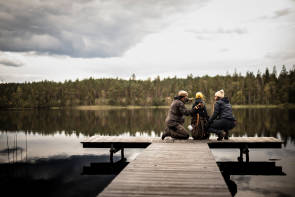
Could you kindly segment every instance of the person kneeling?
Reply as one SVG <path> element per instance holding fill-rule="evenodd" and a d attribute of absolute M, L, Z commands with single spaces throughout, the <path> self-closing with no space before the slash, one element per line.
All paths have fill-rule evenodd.
<path fill-rule="evenodd" d="M 188 93 L 182 90 L 178 92 L 178 96 L 174 98 L 174 100 L 171 105 L 167 116 L 165 121 L 166 125 L 165 131 L 162 136 L 162 140 L 166 139 L 164 138 L 170 136 L 173 138 L 180 139 L 188 139 L 189 135 L 188 131 L 184 128 L 183 123 L 184 125 L 184 115 L 189 116 L 192 114 L 195 109 L 190 110 L 185 107 L 185 103 L 189 101 L 188 97 Z"/>

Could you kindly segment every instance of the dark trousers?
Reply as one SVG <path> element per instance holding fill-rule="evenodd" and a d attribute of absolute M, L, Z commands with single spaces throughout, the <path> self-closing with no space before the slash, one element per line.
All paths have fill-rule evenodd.
<path fill-rule="evenodd" d="M 227 132 L 235 127 L 235 122 L 233 120 L 223 119 L 216 119 L 218 120 L 214 120 L 210 125 L 208 129 L 208 132 L 213 133 L 219 134 L 222 131 L 220 130 L 225 130 L 223 131 Z"/>
<path fill-rule="evenodd" d="M 166 132 L 170 134 L 167 135 L 173 137 L 171 138 L 180 139 L 187 139 L 189 138 L 189 134 L 186 129 L 185 129 L 183 125 L 179 124 L 175 125 L 177 126 L 171 126 L 173 127 L 170 126 L 166 128 Z"/>

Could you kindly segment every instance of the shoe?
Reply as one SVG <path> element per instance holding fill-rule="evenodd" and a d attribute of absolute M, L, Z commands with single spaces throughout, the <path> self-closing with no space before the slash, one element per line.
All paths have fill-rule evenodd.
<path fill-rule="evenodd" d="M 217 140 L 220 141 L 226 136 L 226 133 L 224 131 L 220 131 L 220 134 L 219 132 Z"/>
<path fill-rule="evenodd" d="M 226 135 L 224 137 L 225 140 L 228 140 L 229 139 L 229 135 L 228 131 L 225 131 Z"/>
<path fill-rule="evenodd" d="M 162 134 L 161 139 L 164 140 L 165 138 L 166 137 L 170 136 L 170 132 L 166 130 L 168 130 L 169 129 L 165 129 L 165 132 Z"/>
<path fill-rule="evenodd" d="M 205 133 L 205 135 L 201 138 L 204 140 L 208 140 L 210 136 L 210 133 Z"/>
<path fill-rule="evenodd" d="M 166 136 L 166 132 L 164 132 L 161 137 L 162 140 L 164 140 L 167 135 Z"/>

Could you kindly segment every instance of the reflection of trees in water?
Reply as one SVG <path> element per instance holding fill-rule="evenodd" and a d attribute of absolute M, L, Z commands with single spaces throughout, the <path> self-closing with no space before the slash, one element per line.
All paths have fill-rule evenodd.
<path fill-rule="evenodd" d="M 294 134 L 292 131 L 295 125 L 294 122 L 294 116 L 293 114 L 295 111 L 291 110 L 277 109 L 235 109 L 234 112 L 235 116 L 238 121 L 237 125 L 232 131 L 233 135 L 240 136 L 246 134 L 249 136 L 259 135 L 257 136 L 270 136 L 277 137 L 278 132 L 281 135 L 282 139 L 286 141 L 288 137 L 291 137 L 292 141 L 294 140 Z"/>
<path fill-rule="evenodd" d="M 92 135 L 96 134 L 109 135 L 118 135 L 128 132 L 134 136 L 136 132 L 140 132 L 150 134 L 153 130 L 158 136 L 165 129 L 164 121 L 167 113 L 167 109 L 122 109 L 118 110 L 107 110 L 91 111 L 69 110 L 36 110 L 14 111 L 0 111 L 0 130 L 15 131 L 19 130 L 44 134 L 51 134 L 64 131 L 67 134 L 71 134 L 75 133 L 78 135 L 81 133 L 85 135 Z M 246 134 L 249 136 L 259 135 L 257 136 L 272 136 L 276 137 L 279 132 L 284 140 L 288 137 L 291 137 L 292 141 L 294 140 L 294 134 L 292 131 L 295 125 L 294 120 L 294 110 L 272 109 L 234 109 L 234 114 L 238 121 L 237 127 L 232 130 L 232 133 L 236 136 L 242 136 Z M 190 122 L 187 117 L 186 124 Z"/>
<path fill-rule="evenodd" d="M 0 111 L 0 130 L 14 131 L 19 130 L 31 132 L 35 133 L 48 134 L 65 131 L 66 134 L 72 134 L 72 133 L 88 135 L 100 134 L 107 135 L 117 135 L 129 132 L 131 135 L 137 132 L 142 132 L 150 134 L 153 131 L 158 134 L 164 129 L 164 122 L 167 110 L 157 109 L 141 109 L 129 110 L 110 110 L 90 111 L 68 110 L 50 110 L 10 111 Z"/>

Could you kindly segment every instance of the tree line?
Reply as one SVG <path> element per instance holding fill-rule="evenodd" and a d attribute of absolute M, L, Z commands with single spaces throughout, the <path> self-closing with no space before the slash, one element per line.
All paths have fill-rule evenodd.
<path fill-rule="evenodd" d="M 205 95 L 207 103 L 212 103 L 214 94 L 217 90 L 224 89 L 226 96 L 230 98 L 232 104 L 274 104 L 295 103 L 295 66 L 288 71 L 283 65 L 281 71 L 278 75 L 275 66 L 271 73 L 267 67 L 263 74 L 259 70 L 256 74 L 248 71 L 244 77 L 236 72 L 232 75 L 228 74 L 223 76 L 218 75 L 213 77 L 209 76 L 196 77 L 189 75 L 185 78 L 170 77 L 162 79 L 158 77 L 153 80 L 149 79 L 145 80 L 137 80 L 134 73 L 129 80 L 114 78 L 110 78 L 96 79 L 92 78 L 72 81 L 68 80 L 61 82 L 48 81 L 17 83 L 4 83 L 0 84 L 0 108 L 33 108 L 56 107 L 61 107 L 83 105 L 116 105 L 125 106 L 129 105 L 152 106 L 169 105 L 179 90 L 187 90 L 191 98 L 197 91 L 201 91 Z"/>

